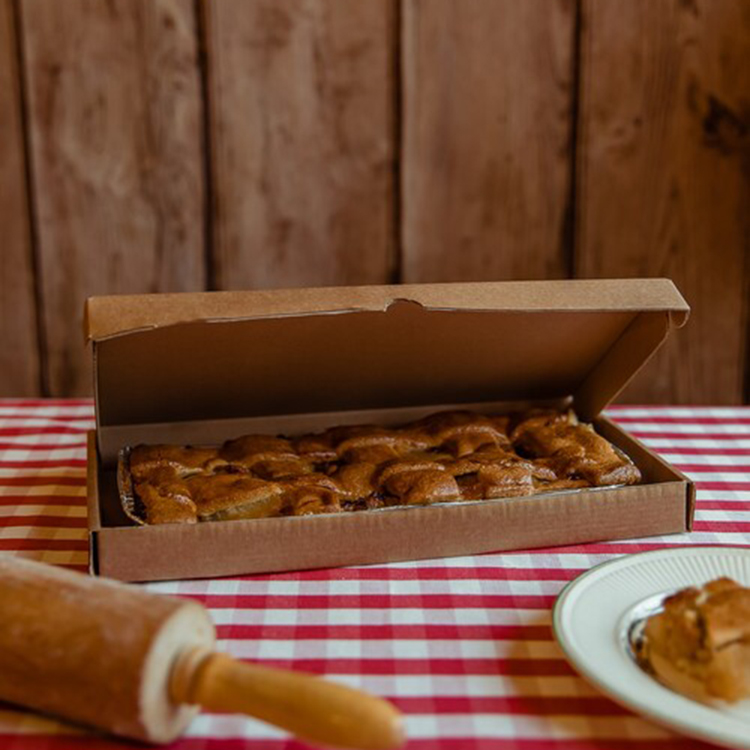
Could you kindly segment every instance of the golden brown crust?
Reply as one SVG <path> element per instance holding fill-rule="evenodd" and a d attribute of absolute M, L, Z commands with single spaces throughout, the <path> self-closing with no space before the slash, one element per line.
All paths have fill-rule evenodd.
<path fill-rule="evenodd" d="M 198 519 L 197 509 L 190 492 L 184 480 L 180 479 L 175 469 L 169 466 L 161 466 L 152 469 L 150 475 L 134 483 L 136 491 L 144 506 L 146 514 L 146 520 L 149 524 L 172 523 L 195 523 Z"/>
<path fill-rule="evenodd" d="M 632 484 L 640 481 L 640 473 L 632 463 L 624 461 L 611 444 L 595 432 L 591 426 L 578 423 L 570 414 L 547 411 L 533 413 L 528 417 L 517 422 L 511 434 L 512 441 L 517 450 L 534 459 L 544 459 L 546 465 L 554 471 L 559 479 L 583 479 L 590 486 L 604 486 L 618 484 Z"/>
<path fill-rule="evenodd" d="M 588 427 L 580 424 L 568 412 L 534 411 L 521 414 L 488 416 L 464 411 L 441 412 L 395 429 L 363 425 L 335 427 L 318 434 L 290 438 L 249 434 L 226 442 L 218 448 L 196 448 L 159 445 L 134 447 L 130 457 L 130 471 L 148 523 L 157 523 L 322 513 L 400 505 L 522 496 L 544 491 L 607 484 L 631 484 L 640 480 L 639 470 Z M 174 512 L 170 515 L 169 497 L 174 497 Z"/>
<path fill-rule="evenodd" d="M 686 588 L 667 598 L 662 612 L 650 618 L 645 625 L 639 656 L 664 682 L 676 690 L 697 698 L 710 697 L 733 701 L 750 696 L 750 590 L 727 578 L 721 578 L 706 584 L 702 589 Z"/>
<path fill-rule="evenodd" d="M 317 474 L 311 474 L 291 480 L 285 484 L 285 496 L 287 512 L 296 515 L 308 515 L 341 511 L 342 494 L 339 487 L 328 476 Z"/>
<path fill-rule="evenodd" d="M 143 479 L 160 469 L 170 468 L 176 471 L 178 475 L 182 477 L 195 473 L 214 470 L 225 463 L 218 455 L 216 450 L 212 448 L 199 448 L 165 445 L 141 446 L 133 448 L 130 460 L 131 470 L 133 477 L 136 481 Z"/>
<path fill-rule="evenodd" d="M 238 517 L 263 517 L 279 511 L 281 507 L 280 497 L 284 491 L 279 484 L 239 473 L 221 473 L 212 475 L 198 475 L 188 478 L 187 483 L 196 506 L 198 515 L 201 520 L 218 520 L 227 516 Z"/>

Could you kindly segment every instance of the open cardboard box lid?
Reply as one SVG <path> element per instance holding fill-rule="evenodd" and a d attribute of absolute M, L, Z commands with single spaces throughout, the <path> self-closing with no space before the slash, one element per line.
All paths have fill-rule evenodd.
<path fill-rule="evenodd" d="M 683 325 L 690 309 L 671 281 L 664 279 L 634 279 L 410 285 L 95 297 L 85 303 L 85 336 L 93 342 L 97 429 L 126 425 L 437 404 L 572 397 L 574 408 L 585 421 L 597 415 L 625 386 L 663 341 L 672 326 Z"/>

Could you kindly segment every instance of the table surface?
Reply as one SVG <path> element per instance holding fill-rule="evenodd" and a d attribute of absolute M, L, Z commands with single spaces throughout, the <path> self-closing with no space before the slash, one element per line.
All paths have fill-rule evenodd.
<path fill-rule="evenodd" d="M 219 647 L 240 658 L 313 672 L 390 698 L 407 716 L 408 750 L 550 750 L 664 748 L 709 748 L 706 744 L 681 738 L 630 713 L 585 684 L 565 660 L 551 633 L 551 607 L 564 584 L 599 562 L 643 550 L 699 544 L 750 545 L 750 408 L 614 407 L 607 413 L 697 482 L 698 496 L 695 529 L 689 534 L 521 552 L 283 574 L 149 584 L 149 590 L 194 598 L 208 607 L 218 627 Z M 10 400 L 0 400 L 0 550 L 82 570 L 87 568 L 84 432 L 94 424 L 90 400 Z M 7 750 L 66 750 L 74 748 L 121 748 L 128 746 L 0 703 L 0 748 Z M 184 738 L 169 747 L 181 750 L 291 749 L 305 746 L 256 721 L 240 717 L 200 715 Z"/>

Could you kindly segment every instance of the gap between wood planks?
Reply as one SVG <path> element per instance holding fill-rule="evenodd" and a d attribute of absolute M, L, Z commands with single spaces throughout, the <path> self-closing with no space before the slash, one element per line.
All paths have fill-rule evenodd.
<path fill-rule="evenodd" d="M 39 248 L 37 216 L 33 173 L 30 120 L 28 109 L 28 83 L 26 74 L 25 53 L 21 0 L 10 0 L 9 4 L 12 24 L 12 32 L 15 37 L 15 61 L 18 78 L 19 104 L 21 123 L 21 133 L 28 219 L 30 266 L 33 277 L 33 282 L 35 326 L 38 363 L 38 394 L 46 398 L 50 395 L 45 317 L 45 309 L 42 280 L 42 267 Z"/>

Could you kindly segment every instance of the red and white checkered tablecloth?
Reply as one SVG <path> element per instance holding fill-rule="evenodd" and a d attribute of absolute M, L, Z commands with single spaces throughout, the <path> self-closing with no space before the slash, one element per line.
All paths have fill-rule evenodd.
<path fill-rule="evenodd" d="M 406 715 L 410 750 L 557 750 L 709 747 L 671 734 L 617 706 L 580 679 L 564 659 L 551 634 L 551 608 L 558 592 L 572 578 L 603 560 L 642 550 L 690 544 L 750 545 L 750 408 L 614 407 L 607 413 L 697 481 L 698 499 L 695 529 L 691 534 L 523 552 L 296 573 L 149 584 L 149 590 L 195 598 L 208 607 L 218 627 L 221 648 L 236 656 L 268 664 L 307 670 L 390 698 Z M 85 486 L 85 432 L 93 423 L 90 400 L 0 400 L 0 551 L 85 570 L 87 565 Z M 0 703 L 0 749 L 5 750 L 51 750 L 121 748 L 127 745 Z M 260 723 L 243 717 L 200 715 L 185 737 L 172 745 L 175 750 L 289 750 L 305 746 Z"/>

